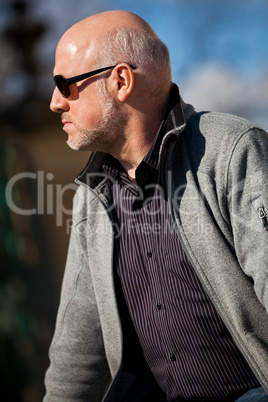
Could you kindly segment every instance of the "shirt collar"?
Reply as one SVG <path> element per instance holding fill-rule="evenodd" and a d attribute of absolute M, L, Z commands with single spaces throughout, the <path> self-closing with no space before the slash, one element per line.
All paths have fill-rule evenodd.
<path fill-rule="evenodd" d="M 159 161 L 159 156 L 161 144 L 164 136 L 166 132 L 166 127 L 167 121 L 163 119 L 160 126 L 157 134 L 151 147 L 146 155 L 143 160 L 143 162 L 147 163 L 147 164 L 156 169 L 158 169 Z"/>
<path fill-rule="evenodd" d="M 145 163 L 155 169 L 158 169 L 159 159 L 159 154 L 162 141 L 166 131 L 166 120 L 163 120 L 160 125 L 159 129 L 151 147 L 141 163 L 141 165 Z M 125 171 L 120 162 L 108 153 L 104 161 L 103 168 L 104 172 L 112 175 L 115 179 L 120 180 L 120 173 Z"/>
<path fill-rule="evenodd" d="M 179 92 L 177 85 L 173 84 L 171 89 L 167 119 L 167 122 L 160 148 L 159 157 L 160 163 L 156 162 L 160 177 L 160 184 L 164 185 L 165 181 L 164 173 L 165 171 L 165 167 L 168 157 L 170 146 L 176 139 L 184 129 L 187 122 L 195 112 L 193 106 L 189 104 L 185 104 L 181 98 Z M 81 183 L 82 182 L 94 189 L 98 186 L 103 179 L 102 175 L 93 175 L 90 173 L 105 171 L 104 166 L 112 166 L 117 169 L 117 167 L 124 171 L 123 168 L 117 160 L 102 152 L 93 152 L 86 166 L 77 177 L 76 182 Z M 145 158 L 152 152 L 154 156 L 153 159 L 154 161 L 156 153 L 150 149 Z M 159 140 L 155 139 L 153 146 Z M 105 172 L 105 174 L 109 174 L 109 172 Z"/>

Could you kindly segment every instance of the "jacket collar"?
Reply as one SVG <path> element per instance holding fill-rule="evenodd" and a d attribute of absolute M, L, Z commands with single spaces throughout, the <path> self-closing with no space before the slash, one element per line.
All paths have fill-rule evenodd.
<path fill-rule="evenodd" d="M 168 112 L 167 117 L 167 131 L 163 139 L 160 150 L 159 157 L 160 183 L 164 183 L 164 166 L 166 162 L 171 143 L 175 143 L 180 133 L 184 131 L 187 122 L 195 111 L 192 105 L 184 103 L 179 93 L 179 89 L 176 84 L 172 84 L 170 95 Z M 81 173 L 79 173 L 75 181 L 80 185 L 81 182 L 94 189 L 101 183 L 106 176 L 103 172 L 102 168 L 106 153 L 100 152 L 93 152 L 90 156 L 89 161 Z"/>

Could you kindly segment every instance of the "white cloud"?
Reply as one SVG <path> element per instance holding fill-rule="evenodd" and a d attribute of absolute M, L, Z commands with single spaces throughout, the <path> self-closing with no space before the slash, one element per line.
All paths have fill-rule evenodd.
<path fill-rule="evenodd" d="M 248 119 L 260 125 L 268 131 L 268 85 L 267 74 L 263 73 L 262 76 L 253 77 L 239 76 L 231 69 L 227 66 L 213 63 L 198 65 L 186 78 L 183 82 L 179 83 L 182 96 L 186 101 L 193 104 L 197 110 L 207 110 L 220 111 L 239 115 Z"/>

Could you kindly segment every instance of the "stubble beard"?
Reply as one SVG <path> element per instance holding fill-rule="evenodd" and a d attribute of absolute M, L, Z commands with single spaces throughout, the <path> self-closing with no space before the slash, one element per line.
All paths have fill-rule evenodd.
<path fill-rule="evenodd" d="M 120 140 L 120 136 L 127 119 L 121 108 L 114 101 L 107 92 L 103 84 L 99 89 L 99 95 L 101 99 L 103 114 L 102 118 L 98 127 L 94 129 L 81 129 L 78 125 L 74 123 L 76 134 L 72 139 L 68 139 L 67 143 L 72 150 L 87 151 L 98 151 L 110 153 L 115 146 Z"/>

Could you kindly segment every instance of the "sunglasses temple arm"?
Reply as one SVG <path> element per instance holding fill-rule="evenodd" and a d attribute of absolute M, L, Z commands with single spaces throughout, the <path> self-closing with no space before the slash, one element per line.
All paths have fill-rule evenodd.
<path fill-rule="evenodd" d="M 71 78 L 67 78 L 66 81 L 67 84 L 70 85 L 71 85 L 77 82 L 91 77 L 107 70 L 110 69 L 114 68 L 116 66 L 111 66 L 103 68 L 91 72 L 79 75 Z"/>

